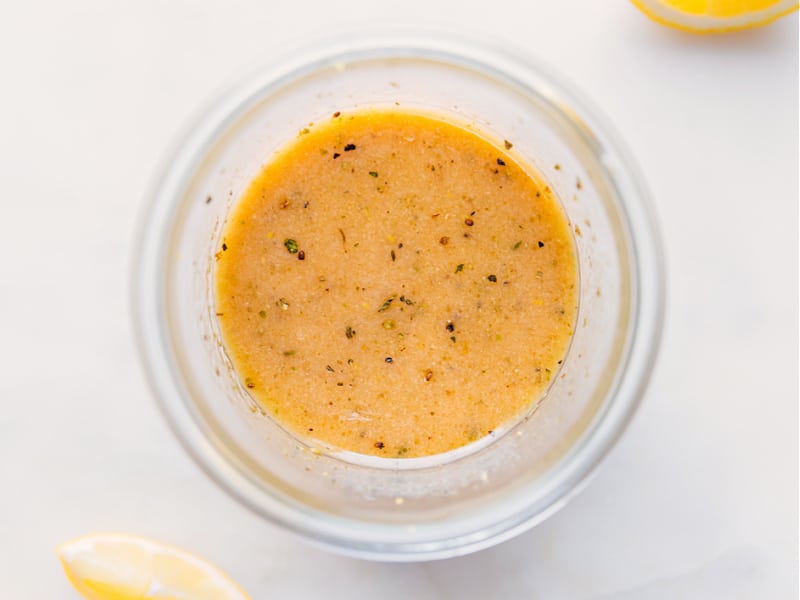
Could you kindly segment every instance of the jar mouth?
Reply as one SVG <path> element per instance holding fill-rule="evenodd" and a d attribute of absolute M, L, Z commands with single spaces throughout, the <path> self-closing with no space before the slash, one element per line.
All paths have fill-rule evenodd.
<path fill-rule="evenodd" d="M 626 427 L 641 400 L 657 355 L 663 319 L 664 278 L 663 255 L 655 215 L 638 169 L 606 123 L 565 84 L 524 57 L 454 36 L 427 37 L 413 32 L 373 32 L 369 35 L 348 36 L 302 51 L 253 76 L 219 98 L 177 142 L 149 191 L 150 201 L 140 215 L 132 283 L 134 329 L 141 359 L 151 388 L 166 419 L 187 451 L 206 473 L 233 496 L 259 514 L 330 550 L 364 558 L 398 561 L 413 561 L 450 557 L 478 550 L 512 537 L 549 517 L 580 489 Z M 485 507 L 480 513 L 409 528 L 409 522 L 379 522 L 333 514 L 311 501 L 307 503 L 260 479 L 257 468 L 235 454 L 224 432 L 206 427 L 185 377 L 180 357 L 175 354 L 170 321 L 166 313 L 168 267 L 173 260 L 175 225 L 184 217 L 180 203 L 197 167 L 207 159 L 210 148 L 236 124 L 245 112 L 272 94 L 324 69 L 337 68 L 369 58 L 433 60 L 458 68 L 488 74 L 538 99 L 571 126 L 604 170 L 621 224 L 620 242 L 629 246 L 630 292 L 629 317 L 616 373 L 592 419 L 552 466 L 532 481 L 519 483 L 512 493 L 493 500 L 489 507 L 496 513 L 490 518 Z"/>

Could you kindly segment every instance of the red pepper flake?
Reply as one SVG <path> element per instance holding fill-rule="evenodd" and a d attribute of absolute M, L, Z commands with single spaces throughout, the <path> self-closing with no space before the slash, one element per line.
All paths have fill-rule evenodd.
<path fill-rule="evenodd" d="M 356 145 L 351 143 L 347 143 L 349 144 L 345 145 L 344 150 L 346 152 L 351 151 L 356 149 Z"/>
<path fill-rule="evenodd" d="M 449 242 L 450 238 L 448 236 L 444 236 L 440 238 L 439 243 L 446 246 Z"/>
<path fill-rule="evenodd" d="M 305 260 L 305 252 L 302 250 L 301 249 L 298 253 L 298 259 L 302 261 Z"/>
<path fill-rule="evenodd" d="M 425 381 L 430 381 L 433 377 L 433 372 L 431 369 L 427 369 L 425 373 Z"/>
<path fill-rule="evenodd" d="M 384 442 L 380 441 L 376 442 L 375 442 L 374 446 L 378 449 L 383 449 L 385 446 Z"/>
<path fill-rule="evenodd" d="M 336 118 L 340 116 L 341 114 L 341 112 L 339 111 L 337 111 L 333 113 L 333 118 Z"/>
<path fill-rule="evenodd" d="M 464 220 L 465 225 L 470 226 L 470 227 L 474 225 L 474 223 L 473 219 L 469 218 L 468 218 Z"/>

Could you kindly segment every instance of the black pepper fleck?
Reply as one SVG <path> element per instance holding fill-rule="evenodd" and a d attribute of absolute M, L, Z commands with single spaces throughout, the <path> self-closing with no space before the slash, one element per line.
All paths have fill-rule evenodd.
<path fill-rule="evenodd" d="M 345 144 L 344 151 L 351 151 L 356 149 L 356 145 L 351 143 L 350 143 L 346 145 Z"/>
<path fill-rule="evenodd" d="M 393 363 L 393 361 L 392 357 L 386 357 L 385 360 L 386 363 Z"/>
<path fill-rule="evenodd" d="M 497 164 L 501 166 L 505 166 L 506 164 L 501 158 L 497 158 Z"/>
<path fill-rule="evenodd" d="M 492 274 L 491 273 L 488 277 L 488 280 L 491 282 L 497 282 L 497 278 L 496 275 Z"/>

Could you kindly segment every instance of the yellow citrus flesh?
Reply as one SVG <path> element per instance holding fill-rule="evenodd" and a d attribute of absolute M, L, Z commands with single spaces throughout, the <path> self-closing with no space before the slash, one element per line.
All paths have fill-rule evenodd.
<path fill-rule="evenodd" d="M 631 0 L 639 9 L 656 22 L 672 27 L 695 33 L 717 33 L 763 26 L 797 9 L 799 3 L 795 0 Z"/>
<path fill-rule="evenodd" d="M 142 600 L 146 599 L 195 600 L 250 600 L 248 595 L 222 571 L 201 559 L 181 550 L 154 541 L 132 536 L 117 534 L 94 534 L 62 544 L 57 551 L 67 576 L 77 591 L 88 600 Z"/>

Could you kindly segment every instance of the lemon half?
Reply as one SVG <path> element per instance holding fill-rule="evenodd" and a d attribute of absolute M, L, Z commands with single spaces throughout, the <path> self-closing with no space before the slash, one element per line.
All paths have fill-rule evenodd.
<path fill-rule="evenodd" d="M 797 9 L 799 3 L 794 0 L 630 0 L 651 19 L 662 24 L 695 33 L 717 33 L 763 26 Z"/>
<path fill-rule="evenodd" d="M 59 545 L 57 552 L 68 578 L 79 593 L 89 600 L 132 600 L 155 599 L 190 600 L 250 600 L 249 596 L 232 580 L 218 568 L 191 554 L 155 541 L 127 535 L 115 534 L 93 534 Z"/>

